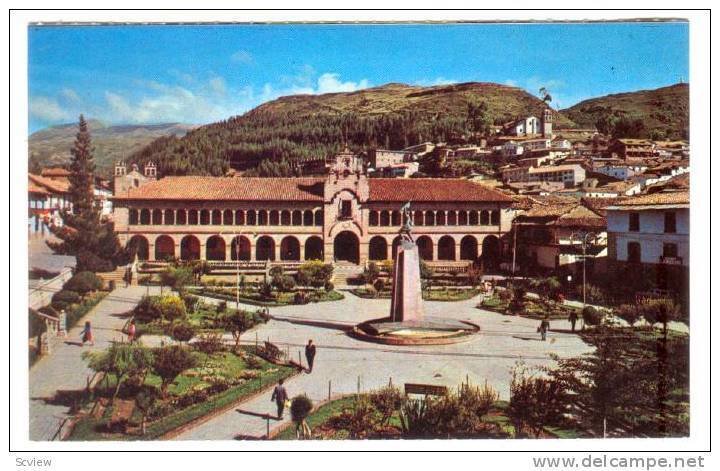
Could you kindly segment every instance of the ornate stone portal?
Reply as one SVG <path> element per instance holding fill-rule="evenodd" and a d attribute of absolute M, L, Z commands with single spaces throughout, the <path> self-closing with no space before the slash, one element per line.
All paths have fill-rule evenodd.
<path fill-rule="evenodd" d="M 425 317 L 423 306 L 419 250 L 412 236 L 412 224 L 410 214 L 410 203 L 406 203 L 402 208 L 404 222 L 400 232 L 402 239 L 395 259 L 392 289 L 390 317 L 362 323 L 356 326 L 352 332 L 354 336 L 363 340 L 396 345 L 441 344 L 455 343 L 466 340 L 473 334 L 479 332 L 479 327 L 471 323 L 454 319 Z"/>

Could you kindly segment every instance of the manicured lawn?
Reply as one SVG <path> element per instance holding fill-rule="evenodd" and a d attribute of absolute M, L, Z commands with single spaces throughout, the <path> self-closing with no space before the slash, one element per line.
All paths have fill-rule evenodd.
<path fill-rule="evenodd" d="M 352 406 L 356 399 L 356 395 L 351 395 L 327 403 L 322 405 L 318 409 L 311 413 L 307 420 L 308 425 L 313 429 L 325 423 L 332 417 L 340 413 L 345 409 Z M 296 440 L 295 425 L 292 423 L 275 436 L 275 440 Z"/>
<path fill-rule="evenodd" d="M 99 440 L 147 440 L 158 439 L 167 433 L 196 419 L 228 406 L 258 392 L 264 388 L 273 385 L 281 378 L 285 378 L 297 371 L 291 367 L 274 365 L 252 354 L 245 348 L 246 359 L 231 352 L 222 352 L 211 355 L 199 353 L 200 365 L 181 374 L 168 390 L 168 401 L 176 400 L 184 395 L 209 387 L 213 381 L 220 379 L 239 383 L 219 393 L 209 396 L 206 400 L 180 408 L 174 406 L 162 408 L 162 403 L 155 406 L 164 413 L 159 417 L 148 422 L 146 435 L 142 436 L 136 430 L 141 418 L 137 409 L 129 421 L 131 433 L 108 433 L 106 426 L 112 414 L 112 408 L 108 407 L 102 417 L 98 419 L 88 416 L 81 419 L 76 425 L 69 439 L 78 441 Z M 160 378 L 149 373 L 144 385 L 160 387 Z M 258 370 L 251 370 L 247 362 L 251 356 Z M 122 393 L 120 398 L 133 400 L 131 396 L 124 397 Z M 249 370 L 257 373 L 248 374 Z"/>
<path fill-rule="evenodd" d="M 239 299 L 240 303 L 266 307 L 281 306 L 294 304 L 295 294 L 298 292 L 305 292 L 308 297 L 309 302 L 317 302 L 336 301 L 344 299 L 344 295 L 334 290 L 328 291 L 322 290 L 298 290 L 287 292 L 283 292 L 273 291 L 275 298 L 269 300 L 263 297 L 257 290 L 251 289 L 241 289 Z M 236 301 L 236 289 L 228 287 L 204 287 L 200 288 L 192 288 L 188 290 L 191 294 L 205 296 L 230 302 Z"/>
<path fill-rule="evenodd" d="M 551 320 L 567 320 L 571 312 L 576 311 L 580 319 L 580 309 L 560 304 L 554 301 L 545 301 L 533 298 L 526 298 L 524 304 L 524 309 L 516 315 L 528 318 L 539 320 L 543 318 L 547 315 Z M 484 298 L 478 306 L 480 308 L 508 315 L 515 315 L 509 309 L 509 301 L 496 296 Z"/>
<path fill-rule="evenodd" d="M 470 288 L 446 288 L 442 289 L 434 289 L 424 290 L 422 294 L 424 300 L 431 301 L 462 301 L 470 299 L 476 296 L 480 293 L 480 289 Z M 384 290 L 379 293 L 366 287 L 362 287 L 351 290 L 351 293 L 359 297 L 369 299 L 389 299 L 391 296 L 391 290 Z"/>

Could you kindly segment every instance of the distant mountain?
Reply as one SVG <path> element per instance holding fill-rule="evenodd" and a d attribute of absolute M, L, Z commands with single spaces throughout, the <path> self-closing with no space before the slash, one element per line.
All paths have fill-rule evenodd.
<path fill-rule="evenodd" d="M 428 87 L 391 83 L 383 86 L 346 93 L 286 96 L 263 104 L 241 116 L 197 128 L 182 138 L 161 138 L 134 156 L 139 161 L 153 160 L 158 163 L 160 174 L 222 174 L 230 167 L 247 170 L 261 163 L 283 164 L 277 168 L 266 166 L 269 173 L 283 174 L 293 170 L 295 162 L 320 160 L 346 146 L 355 151 L 378 147 L 399 149 L 426 141 L 448 141 L 467 132 L 468 110 L 470 105 L 486 105 L 485 118 L 491 124 L 500 124 L 520 116 L 531 114 L 539 116 L 547 106 L 543 101 L 519 88 L 492 83 L 468 83 Z M 556 120 L 558 126 L 573 127 L 574 122 L 558 114 Z"/>
<path fill-rule="evenodd" d="M 106 173 L 110 171 L 116 160 L 126 159 L 132 154 L 159 138 L 165 136 L 174 136 L 181 137 L 196 126 L 177 123 L 142 125 L 121 125 L 109 126 L 97 120 L 87 120 L 95 150 L 94 154 L 99 173 Z M 29 158 L 31 167 L 36 166 L 49 166 L 62 165 L 70 160 L 70 152 L 77 130 L 77 123 L 71 123 L 54 126 L 32 133 L 29 137 Z"/>
<path fill-rule="evenodd" d="M 610 134 L 617 134 L 621 137 L 687 139 L 689 134 L 689 84 L 682 83 L 657 89 L 615 94 L 589 99 L 561 111 L 567 117 L 581 126 L 597 126 L 600 131 Z"/>

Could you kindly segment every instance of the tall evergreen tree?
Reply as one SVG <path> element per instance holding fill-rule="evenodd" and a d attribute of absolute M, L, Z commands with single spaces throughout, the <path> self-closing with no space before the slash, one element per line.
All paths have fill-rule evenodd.
<path fill-rule="evenodd" d="M 48 245 L 57 253 L 76 256 L 76 271 L 112 271 L 118 263 L 122 263 L 127 257 L 114 232 L 113 222 L 103 220 L 94 199 L 94 175 L 95 167 L 91 139 L 85 119 L 81 114 L 79 121 L 79 129 L 71 152 L 72 156 L 69 179 L 70 183 L 69 191 L 73 210 L 65 210 L 61 215 L 64 225 L 60 227 L 54 226 L 50 230 L 61 240 L 60 242 L 48 241 Z"/>

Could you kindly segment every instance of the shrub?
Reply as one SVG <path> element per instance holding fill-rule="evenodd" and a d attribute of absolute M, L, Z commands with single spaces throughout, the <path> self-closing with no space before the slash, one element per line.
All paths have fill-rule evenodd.
<path fill-rule="evenodd" d="M 185 318 L 186 312 L 185 304 L 179 296 L 175 295 L 164 295 L 159 298 L 159 303 L 161 318 L 171 322 L 175 320 Z"/>
<path fill-rule="evenodd" d="M 57 277 L 61 272 L 54 272 L 39 268 L 32 268 L 29 272 L 29 280 L 46 279 L 51 279 Z"/>
<path fill-rule="evenodd" d="M 286 292 L 291 291 L 295 288 L 295 281 L 293 277 L 291 276 L 285 275 L 281 277 L 280 282 L 279 289 Z"/>
<path fill-rule="evenodd" d="M 365 438 L 376 430 L 378 423 L 374 407 L 370 399 L 366 395 L 357 396 L 352 406 L 345 409 L 339 414 L 332 418 L 330 424 L 334 428 L 347 430 L 349 434 L 350 438 L 357 439 Z"/>
<path fill-rule="evenodd" d="M 472 264 L 468 269 L 466 275 L 467 277 L 467 281 L 470 286 L 475 287 L 481 283 L 483 275 L 483 271 L 478 267 Z"/>
<path fill-rule="evenodd" d="M 640 320 L 641 316 L 640 308 L 636 305 L 630 304 L 623 304 L 614 309 L 614 314 L 618 317 L 626 322 L 631 326 L 632 326 Z"/>
<path fill-rule="evenodd" d="M 209 355 L 226 350 L 223 342 L 221 333 L 209 333 L 200 334 L 192 345 L 196 349 L 201 352 Z"/>
<path fill-rule="evenodd" d="M 582 313 L 583 322 L 588 325 L 593 326 L 599 325 L 603 319 L 603 313 L 598 310 L 592 306 L 587 306 L 583 308 Z"/>
<path fill-rule="evenodd" d="M 160 318 L 161 316 L 159 304 L 157 296 L 144 296 L 134 309 L 133 314 L 139 320 L 149 322 Z"/>
<path fill-rule="evenodd" d="M 299 305 L 303 304 L 307 304 L 309 301 L 308 297 L 306 293 L 302 291 L 298 291 L 300 292 L 296 292 L 293 298 L 293 304 Z"/>
<path fill-rule="evenodd" d="M 223 301 L 219 301 L 216 306 L 216 310 L 217 314 L 220 314 L 226 311 L 228 306 L 227 301 L 221 300 Z"/>
<path fill-rule="evenodd" d="M 81 299 L 80 295 L 75 291 L 74 291 L 64 289 L 59 291 L 52 296 L 52 306 L 56 309 L 60 310 L 67 309 L 70 305 L 79 303 Z"/>
<path fill-rule="evenodd" d="M 379 293 L 383 291 L 385 288 L 386 282 L 383 278 L 378 278 L 374 281 L 373 285 L 374 289 Z"/>
<path fill-rule="evenodd" d="M 76 254 L 77 267 L 82 269 L 83 271 L 96 272 L 109 272 L 114 270 L 115 266 L 111 260 L 103 259 L 91 252 L 82 250 Z"/>
<path fill-rule="evenodd" d="M 321 261 L 309 261 L 302 264 L 298 269 L 298 276 L 305 280 L 309 280 L 309 285 L 316 287 L 321 287 L 325 285 L 325 283 L 331 279 L 333 272 L 333 264 L 326 264 Z"/>
<path fill-rule="evenodd" d="M 103 284 L 101 279 L 94 273 L 89 271 L 82 271 L 77 273 L 64 285 L 63 289 L 76 292 L 82 295 L 84 295 L 89 292 L 101 289 Z"/>
<path fill-rule="evenodd" d="M 264 282 L 259 285 L 258 291 L 262 299 L 269 300 L 275 299 L 275 296 L 273 294 L 272 290 L 272 286 L 269 282 Z"/>
<path fill-rule="evenodd" d="M 194 295 L 188 294 L 183 294 L 182 297 L 181 297 L 185 305 L 186 309 L 186 311 L 193 312 L 195 311 L 197 304 L 199 300 L 199 297 Z"/>
<path fill-rule="evenodd" d="M 173 326 L 170 330 L 170 336 L 175 340 L 179 342 L 188 342 L 194 337 L 196 332 L 194 327 L 189 324 L 185 323 L 180 323 Z"/>
<path fill-rule="evenodd" d="M 299 423 L 305 420 L 308 416 L 312 410 L 313 406 L 312 402 L 305 394 L 294 397 L 292 400 L 290 408 L 290 411 L 293 422 Z"/>
<path fill-rule="evenodd" d="M 370 394 L 370 399 L 373 405 L 380 413 L 382 417 L 380 423 L 382 425 L 386 425 L 393 413 L 401 409 L 405 401 L 405 395 L 397 388 L 393 386 L 387 386 Z"/>
<path fill-rule="evenodd" d="M 519 284 L 515 284 L 510 287 L 511 295 L 509 306 L 509 311 L 516 313 L 523 311 L 525 306 L 525 302 L 526 290 L 523 286 Z"/>
<path fill-rule="evenodd" d="M 324 290 L 328 292 L 334 290 L 334 283 L 328 280 L 324 284 Z"/>
<path fill-rule="evenodd" d="M 538 437 L 545 426 L 555 424 L 561 421 L 568 404 L 566 385 L 561 381 L 556 379 L 530 376 L 524 366 L 518 365 L 512 370 L 511 392 L 510 403 L 508 409 L 508 414 L 514 422 L 516 437 L 521 436 L 527 427 Z"/>
<path fill-rule="evenodd" d="M 380 269 L 375 262 L 370 262 L 365 268 L 362 274 L 362 278 L 364 283 L 370 285 L 374 284 L 374 283 L 378 278 L 380 274 Z"/>
<path fill-rule="evenodd" d="M 169 267 L 160 274 L 160 281 L 162 285 L 171 287 L 181 292 L 185 286 L 192 283 L 194 280 L 194 275 L 192 267 Z"/>

